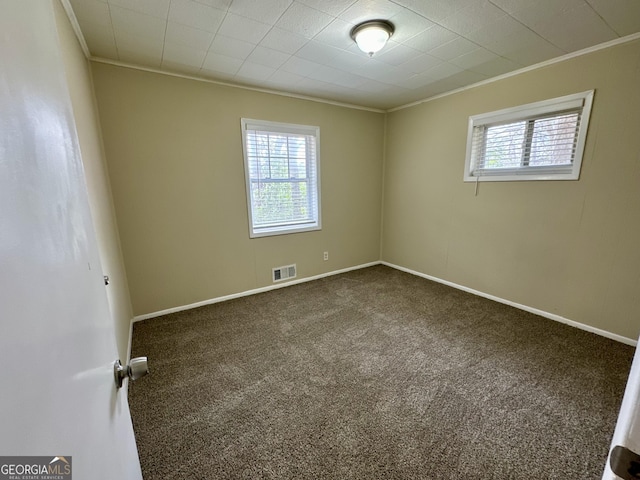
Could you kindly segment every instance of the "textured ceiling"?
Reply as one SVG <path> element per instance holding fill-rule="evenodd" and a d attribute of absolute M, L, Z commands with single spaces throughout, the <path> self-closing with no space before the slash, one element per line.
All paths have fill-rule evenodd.
<path fill-rule="evenodd" d="M 640 32 L 640 0 L 229 0 L 69 0 L 92 57 L 106 59 L 171 72 L 383 109 L 391 108 L 453 90 L 569 53 Z M 386 47 L 372 58 L 361 52 L 350 39 L 350 30 L 361 21 L 384 18 L 395 24 L 395 33 Z"/>

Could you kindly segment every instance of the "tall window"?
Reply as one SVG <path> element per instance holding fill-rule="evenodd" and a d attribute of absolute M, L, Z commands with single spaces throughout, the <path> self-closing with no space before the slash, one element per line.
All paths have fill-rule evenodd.
<path fill-rule="evenodd" d="M 316 230 L 321 229 L 319 182 L 319 127 L 270 122 L 243 118 L 241 122 L 243 140 L 246 184 L 250 225 L 250 237 L 256 237 Z"/>
<path fill-rule="evenodd" d="M 579 176 L 593 95 L 593 91 L 581 93 L 470 117 L 464 181 L 545 180 L 577 180 Z"/>

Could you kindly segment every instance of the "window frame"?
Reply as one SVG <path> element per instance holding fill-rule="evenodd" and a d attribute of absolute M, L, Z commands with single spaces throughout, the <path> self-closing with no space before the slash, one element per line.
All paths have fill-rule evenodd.
<path fill-rule="evenodd" d="M 578 180 L 580 175 L 590 115 L 593 102 L 594 90 L 587 91 L 491 112 L 469 116 L 464 175 L 464 182 L 556 180 Z M 513 168 L 501 168 L 494 171 L 484 170 L 478 174 L 475 170 L 478 154 L 474 149 L 474 133 L 476 128 L 534 120 L 538 118 L 555 114 L 561 115 L 563 112 L 581 109 L 581 117 L 576 136 L 576 146 L 572 164 L 568 166 L 524 166 Z M 526 145 L 531 146 L 532 140 Z"/>
<path fill-rule="evenodd" d="M 321 230 L 321 194 L 320 171 L 320 128 L 316 126 L 293 124 L 246 118 L 241 118 L 242 139 L 245 179 L 245 185 L 249 225 L 249 237 L 254 238 Z M 309 157 L 305 157 L 305 166 L 309 172 L 309 169 L 315 167 L 315 175 L 310 175 L 306 183 L 311 190 L 315 187 L 315 210 L 312 220 L 307 222 L 295 221 L 284 222 L 278 225 L 259 226 L 254 223 L 254 219 L 251 184 L 253 180 L 250 173 L 249 156 L 247 150 L 247 132 L 256 130 L 274 133 L 282 133 L 290 135 L 298 135 L 311 136 L 315 138 L 315 158 L 314 165 L 309 165 Z M 286 183 L 292 181 L 291 176 L 288 180 L 279 179 L 267 183 Z M 309 190 L 310 199 L 314 196 L 313 191 Z"/>

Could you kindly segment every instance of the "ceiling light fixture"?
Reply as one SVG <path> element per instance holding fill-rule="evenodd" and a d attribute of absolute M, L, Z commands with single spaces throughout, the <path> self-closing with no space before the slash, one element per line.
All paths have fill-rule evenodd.
<path fill-rule="evenodd" d="M 386 20 L 372 20 L 360 24 L 354 27 L 351 32 L 351 37 L 362 51 L 366 53 L 371 57 L 385 46 L 387 42 L 394 32 L 394 25 Z"/>

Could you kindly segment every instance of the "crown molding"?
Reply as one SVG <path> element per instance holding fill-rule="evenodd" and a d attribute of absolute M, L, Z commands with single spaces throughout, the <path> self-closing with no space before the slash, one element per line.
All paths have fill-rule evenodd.
<path fill-rule="evenodd" d="M 88 60 L 91 56 L 89 49 L 74 12 L 69 0 L 59 0 L 64 9 L 71 24 L 73 30 L 84 54 Z"/>
<path fill-rule="evenodd" d="M 486 85 L 508 78 L 542 68 L 605 49 L 640 39 L 640 32 L 590 47 L 526 67 L 463 87 L 430 97 L 386 110 L 389 113 L 408 108 L 452 95 L 481 86 Z"/>

